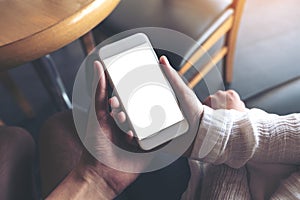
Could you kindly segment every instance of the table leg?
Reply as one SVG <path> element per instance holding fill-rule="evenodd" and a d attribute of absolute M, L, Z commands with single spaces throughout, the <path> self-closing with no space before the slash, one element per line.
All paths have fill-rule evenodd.
<path fill-rule="evenodd" d="M 49 54 L 45 56 L 32 62 L 33 65 L 35 70 L 39 76 L 44 86 L 47 90 L 55 105 L 56 109 L 60 111 L 73 108 L 70 100 L 66 92 L 66 90 L 60 75 L 58 71 L 57 70 L 55 63 L 51 56 Z"/>

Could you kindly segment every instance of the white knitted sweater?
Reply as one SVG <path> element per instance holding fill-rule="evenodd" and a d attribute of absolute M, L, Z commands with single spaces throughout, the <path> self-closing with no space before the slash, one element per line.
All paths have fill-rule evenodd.
<path fill-rule="evenodd" d="M 270 114 L 258 109 L 252 109 L 247 112 L 242 113 L 234 110 L 213 110 L 209 107 L 205 107 L 203 116 L 191 155 L 191 159 L 211 164 L 205 168 L 204 178 L 200 178 L 199 169 L 199 162 L 193 161 L 190 162 L 191 170 L 191 179 L 187 190 L 182 198 L 187 199 L 279 199 L 300 199 L 300 114 L 293 114 L 285 116 L 279 116 L 274 114 Z"/>

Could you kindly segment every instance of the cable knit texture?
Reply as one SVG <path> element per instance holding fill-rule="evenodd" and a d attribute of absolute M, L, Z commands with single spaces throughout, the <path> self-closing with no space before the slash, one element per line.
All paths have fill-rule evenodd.
<path fill-rule="evenodd" d="M 230 199 L 234 200 L 238 199 L 245 200 L 250 200 L 251 198 L 250 193 L 248 189 L 247 176 L 247 172 L 245 167 L 239 168 L 240 169 L 235 169 L 223 164 L 224 165 L 210 165 L 206 167 L 204 179 L 204 183 L 202 190 L 201 197 L 200 199 L 212 200 L 223 199 L 227 199 L 226 200 Z"/>
<path fill-rule="evenodd" d="M 202 199 L 246 199 L 250 198 L 249 187 L 247 183 L 247 171 L 244 166 L 248 162 L 267 164 L 271 165 L 276 164 L 291 165 L 296 166 L 300 164 L 300 114 L 293 114 L 285 116 L 279 116 L 274 114 L 270 114 L 258 109 L 252 109 L 247 112 L 242 113 L 234 110 L 213 110 L 209 107 L 205 107 L 203 116 L 191 156 L 192 159 L 198 160 L 213 164 L 205 174 L 202 191 Z M 300 171 L 292 174 L 285 180 L 281 180 L 280 186 L 274 192 L 271 199 L 300 199 L 299 193 L 300 189 Z M 255 192 L 250 188 L 251 193 Z"/>

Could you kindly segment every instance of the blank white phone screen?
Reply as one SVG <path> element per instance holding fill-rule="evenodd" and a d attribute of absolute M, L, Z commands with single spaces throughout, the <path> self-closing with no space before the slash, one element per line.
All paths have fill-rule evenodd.
<path fill-rule="evenodd" d="M 162 73 L 152 49 L 146 43 L 103 60 L 104 63 L 120 99 L 129 118 L 136 135 L 140 140 L 150 136 L 170 126 L 183 120 L 184 118 L 178 105 L 173 91 Z"/>

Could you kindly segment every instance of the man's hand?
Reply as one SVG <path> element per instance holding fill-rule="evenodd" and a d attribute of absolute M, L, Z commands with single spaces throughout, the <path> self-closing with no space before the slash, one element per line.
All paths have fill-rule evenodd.
<path fill-rule="evenodd" d="M 96 91 L 95 100 L 95 104 L 96 117 L 99 124 L 94 124 L 89 121 L 85 141 L 85 146 L 88 147 L 89 152 L 85 151 L 82 155 L 81 161 L 83 166 L 88 169 L 91 178 L 96 182 L 98 178 L 104 179 L 116 195 L 120 193 L 140 175 L 136 173 L 130 173 L 116 170 L 107 166 L 98 160 L 105 161 L 105 164 L 110 163 L 115 166 L 117 165 L 124 166 L 124 169 L 136 168 L 137 167 L 143 168 L 142 163 L 135 162 L 134 163 L 121 155 L 118 155 L 115 150 L 115 145 L 125 150 L 136 152 L 141 151 L 136 147 L 127 142 L 132 140 L 132 135 L 125 134 L 117 125 L 111 116 L 108 110 L 109 106 L 108 101 L 108 97 L 107 82 L 103 68 L 97 60 L 95 63 L 95 70 L 100 78 Z M 95 113 L 92 110 L 91 113 Z"/>
<path fill-rule="evenodd" d="M 236 92 L 233 90 L 229 90 L 225 91 L 219 91 L 214 94 L 209 96 L 203 103 L 213 109 L 232 109 L 243 112 L 247 111 L 247 109 L 243 101 L 241 101 L 240 97 L 237 92 Z"/>
<path fill-rule="evenodd" d="M 137 178 L 139 174 L 126 172 L 114 169 L 99 161 L 100 160 L 110 164 L 122 166 L 125 169 L 135 168 L 133 169 L 143 169 L 144 167 L 143 163 L 139 162 L 133 162 L 127 158 L 117 154 L 115 150 L 115 144 L 120 148 L 135 152 L 139 151 L 136 146 L 130 145 L 127 141 L 132 139 L 132 137 L 122 132 L 115 123 L 108 110 L 107 83 L 104 71 L 100 63 L 96 61 L 95 64 L 95 72 L 100 78 L 99 83 L 96 77 L 93 84 L 96 93 L 91 105 L 96 105 L 90 108 L 88 123 L 85 138 L 81 138 L 87 149 L 83 151 L 79 162 L 76 166 L 60 184 L 55 189 L 46 199 L 72 199 L 76 200 L 87 199 L 91 200 L 95 199 L 113 199 L 119 194 L 130 184 Z"/>

